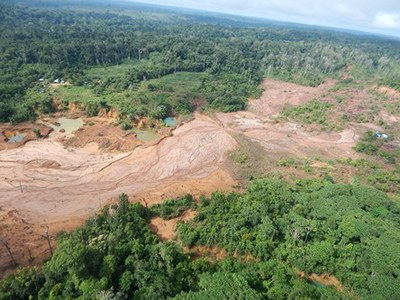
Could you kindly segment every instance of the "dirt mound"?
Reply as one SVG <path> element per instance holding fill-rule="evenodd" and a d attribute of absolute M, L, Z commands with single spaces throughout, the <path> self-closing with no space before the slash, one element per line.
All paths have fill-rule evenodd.
<path fill-rule="evenodd" d="M 103 118 L 112 119 L 114 120 L 118 118 L 120 114 L 119 113 L 116 109 L 112 108 L 108 110 L 105 108 L 101 108 L 98 114 L 98 117 Z"/>
<path fill-rule="evenodd" d="M 143 143 L 137 139 L 135 133 L 128 133 L 124 131 L 119 127 L 110 125 L 102 122 L 91 125 L 93 126 L 88 125 L 81 128 L 77 130 L 74 134 L 74 136 L 64 141 L 64 144 L 68 147 L 78 148 L 82 148 L 91 143 L 96 143 L 100 151 L 107 152 L 112 152 L 119 151 L 126 152 L 131 151 Z"/>
<path fill-rule="evenodd" d="M 26 168 L 30 168 L 34 169 L 39 168 L 51 168 L 56 169 L 60 167 L 61 165 L 57 162 L 53 160 L 40 159 L 36 159 L 26 163 L 25 166 Z"/>

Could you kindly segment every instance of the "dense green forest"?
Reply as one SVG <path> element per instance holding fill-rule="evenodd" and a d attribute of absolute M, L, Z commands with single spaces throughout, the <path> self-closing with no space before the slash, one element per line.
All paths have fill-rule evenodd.
<path fill-rule="evenodd" d="M 169 115 L 186 114 L 198 108 L 225 111 L 233 111 L 245 108 L 247 99 L 260 94 L 259 84 L 263 77 L 270 77 L 312 86 L 322 83 L 326 77 L 338 77 L 347 65 L 352 65 L 356 76 L 375 80 L 399 89 L 400 67 L 400 41 L 381 37 L 352 34 L 316 28 L 305 28 L 253 19 L 244 19 L 215 15 L 211 16 L 187 11 L 178 12 L 135 4 L 115 3 L 112 8 L 103 3 L 88 2 L 84 5 L 77 2 L 62 5 L 52 1 L 20 1 L 16 3 L 4 1 L 0 5 L 0 121 L 18 122 L 35 119 L 38 113 L 49 113 L 54 111 L 53 99 L 58 97 L 65 102 L 73 101 L 82 103 L 89 115 L 96 113 L 99 108 L 115 107 L 127 116 L 145 116 L 160 119 Z M 173 78 L 178 85 L 182 78 L 187 82 L 194 81 L 190 89 L 184 80 L 179 91 L 164 82 L 163 77 L 185 72 L 186 76 Z M 61 96 L 46 84 L 56 79 L 62 79 L 72 84 L 61 91 Z"/>
<path fill-rule="evenodd" d="M 400 206 L 383 193 L 373 188 L 355 185 L 342 185 L 320 180 L 298 180 L 294 185 L 273 177 L 252 182 L 245 193 L 214 194 L 209 198 L 203 198 L 196 204 L 190 195 L 148 208 L 128 202 L 126 195 L 121 195 L 118 204 L 104 207 L 100 213 L 90 218 L 84 226 L 69 234 L 62 234 L 58 240 L 58 246 L 52 258 L 40 269 L 21 270 L 0 283 L 0 299 L 26 299 L 30 297 L 44 299 L 281 299 L 398 299 L 400 295 L 400 253 L 397 248 L 400 241 Z M 193 221 L 178 224 L 178 241 L 162 242 L 150 229 L 149 224 L 152 217 L 159 215 L 166 219 L 178 216 L 189 208 L 196 210 L 197 214 Z M 298 276 L 299 269 L 307 274 L 316 273 L 328 273 L 336 276 L 343 286 L 342 292 L 331 286 L 321 286 Z M 194 254 L 195 246 L 226 249 L 228 256 L 220 259 Z M 184 250 L 183 245 L 193 250 Z"/>

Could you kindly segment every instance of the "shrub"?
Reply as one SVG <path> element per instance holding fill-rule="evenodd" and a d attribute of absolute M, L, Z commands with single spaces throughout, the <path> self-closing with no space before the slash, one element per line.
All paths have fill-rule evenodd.
<path fill-rule="evenodd" d="M 152 210 L 153 214 L 161 217 L 166 220 L 175 218 L 181 216 L 181 214 L 187 210 L 196 206 L 194 200 L 192 196 L 188 194 L 181 198 L 177 200 L 168 200 L 162 203 L 163 204 L 158 204 L 151 207 L 151 212 Z"/>
<path fill-rule="evenodd" d="M 39 138 L 41 137 L 41 133 L 39 128 L 34 128 L 32 129 L 36 137 Z"/>

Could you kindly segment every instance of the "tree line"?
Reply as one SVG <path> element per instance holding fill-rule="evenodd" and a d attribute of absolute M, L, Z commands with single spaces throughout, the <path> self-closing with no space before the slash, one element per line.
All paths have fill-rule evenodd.
<path fill-rule="evenodd" d="M 120 12 L 116 3 L 114 9 L 101 6 L 93 11 L 76 7 L 52 8 L 16 5 L 5 2 L 0 5 L 0 64 L 2 71 L 0 78 L 0 121 L 9 121 L 14 114 L 19 114 L 13 121 L 33 119 L 35 110 L 40 112 L 40 100 L 32 103 L 26 93 L 28 89 L 37 86 L 40 78 L 54 79 L 59 78 L 86 85 L 98 93 L 105 95 L 136 87 L 143 81 L 179 72 L 203 72 L 212 76 L 205 86 L 207 105 L 214 110 L 231 111 L 245 108 L 247 98 L 259 94 L 258 85 L 263 77 L 270 77 L 312 86 L 320 85 L 326 77 L 335 77 L 348 65 L 359 66 L 365 75 L 374 77 L 396 88 L 399 74 L 399 43 L 394 40 L 341 33 L 319 29 L 308 29 L 228 20 L 221 17 L 210 17 L 181 13 L 176 16 L 170 12 L 160 11 L 160 18 L 154 18 L 151 13 L 142 13 L 144 9 L 126 8 L 126 14 Z M 115 78 L 112 88 L 106 81 L 85 77 L 85 71 L 95 66 L 114 65 L 142 61 L 147 63 L 132 63 L 132 67 L 125 77 Z"/>
<path fill-rule="evenodd" d="M 117 204 L 106 206 L 83 226 L 70 233 L 60 235 L 53 257 L 46 262 L 41 269 L 24 269 L 0 282 L 0 299 L 145 299 L 253 299 L 399 299 L 400 258 L 398 248 L 400 240 L 399 205 L 374 188 L 364 186 L 339 184 L 317 179 L 300 180 L 292 184 L 278 178 L 267 178 L 252 182 L 245 193 L 214 193 L 210 198 L 202 197 L 197 204 L 190 195 L 147 208 L 139 204 L 129 203 L 126 195 L 121 195 Z M 162 242 L 149 228 L 151 218 L 158 216 L 169 219 L 182 215 L 187 209 L 193 209 L 197 213 L 193 221 L 178 223 L 178 240 Z M 307 274 L 334 274 L 339 280 L 344 290 L 332 286 L 321 286 L 307 280 Z M 194 252 L 197 246 L 225 249 L 228 255 L 218 259 Z M 298 271 L 304 271 L 306 276 L 301 278 Z M 184 252 L 183 245 L 189 249 Z"/>

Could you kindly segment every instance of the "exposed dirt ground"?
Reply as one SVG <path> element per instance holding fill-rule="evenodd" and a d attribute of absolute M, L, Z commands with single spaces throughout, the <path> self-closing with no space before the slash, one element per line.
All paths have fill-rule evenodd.
<path fill-rule="evenodd" d="M 299 105 L 309 101 L 318 96 L 326 92 L 329 88 L 334 87 L 335 81 L 331 80 L 326 81 L 325 83 L 317 87 L 308 87 L 290 83 L 269 79 L 264 80 L 263 87 L 265 91 L 259 99 L 251 101 L 249 110 L 258 114 L 269 116 L 276 116 L 286 104 L 295 105 Z"/>
<path fill-rule="evenodd" d="M 134 133 L 128 133 L 117 126 L 110 126 L 109 124 L 102 122 L 97 122 L 90 126 L 85 126 L 79 129 L 75 132 L 74 136 L 64 141 L 64 145 L 75 148 L 85 147 L 89 144 L 97 143 L 99 151 L 104 152 L 125 152 L 132 151 L 138 146 L 142 144 L 136 137 Z"/>
<path fill-rule="evenodd" d="M 339 292 L 343 292 L 344 290 L 343 286 L 342 285 L 338 279 L 334 276 L 329 274 L 322 274 L 320 275 L 313 273 L 307 277 L 305 273 L 301 271 L 297 271 L 300 277 L 305 278 L 306 276 L 309 281 L 319 282 L 318 283 L 325 286 L 334 286 Z"/>
<path fill-rule="evenodd" d="M 390 96 L 399 97 L 400 97 L 400 92 L 394 89 L 387 86 L 381 86 L 377 89 L 382 93 Z"/>
<path fill-rule="evenodd" d="M 150 226 L 151 228 L 157 235 L 162 241 L 174 240 L 176 237 L 176 226 L 179 221 L 188 221 L 192 219 L 196 216 L 196 212 L 191 210 L 186 210 L 188 211 L 184 212 L 182 216 L 168 220 L 165 220 L 160 217 L 156 217 L 151 220 Z"/>
<path fill-rule="evenodd" d="M 259 143 L 269 154 L 282 156 L 311 157 L 321 156 L 328 157 L 352 157 L 356 156 L 352 148 L 359 137 L 360 130 L 354 125 L 338 133 L 316 132 L 308 132 L 306 128 L 301 125 L 289 122 L 285 123 L 277 123 L 266 118 L 249 112 L 237 112 L 239 113 L 221 114 L 216 114 L 216 118 L 221 121 L 224 127 L 228 129 L 240 132 L 255 142 Z"/>
<path fill-rule="evenodd" d="M 26 143 L 35 140 L 40 139 L 36 135 L 33 130 L 37 128 L 40 132 L 41 138 L 47 137 L 53 129 L 47 126 L 40 124 L 34 124 L 26 122 L 14 126 L 4 123 L 0 123 L 0 151 L 10 149 L 14 149 L 20 147 Z M 8 135 L 14 135 L 17 134 L 25 134 L 24 140 L 20 142 L 8 142 Z"/>
<path fill-rule="evenodd" d="M 352 124 L 338 133 L 317 132 L 295 123 L 275 121 L 275 117 L 286 102 L 293 105 L 307 102 L 327 91 L 334 83 L 330 81 L 316 89 L 268 80 L 264 83 L 266 90 L 261 98 L 251 102 L 249 111 L 233 113 L 218 113 L 210 117 L 196 113 L 193 120 L 174 130 L 172 137 L 167 137 L 155 144 L 137 145 L 135 140 L 115 127 L 99 122 L 75 133 L 75 137 L 69 142 L 60 143 L 58 133 L 54 132 L 49 138 L 30 142 L 18 148 L 0 151 L 0 235 L 10 246 L 18 265 L 37 264 L 49 254 L 47 242 L 42 236 L 47 225 L 52 236 L 61 230 L 69 230 L 83 223 L 84 219 L 122 193 L 129 194 L 130 200 L 140 202 L 147 206 L 188 193 L 196 195 L 208 194 L 216 190 L 228 191 L 238 186 L 240 168 L 234 168 L 235 163 L 227 155 L 245 143 L 248 151 L 252 151 L 256 158 L 251 166 L 253 172 L 261 167 L 260 161 L 264 159 L 275 162 L 282 157 L 296 157 L 353 158 L 358 156 L 352 149 L 360 135 L 368 128 L 377 129 L 381 127 L 368 124 Z M 151 222 L 162 239 L 174 238 L 176 221 L 163 221 L 156 219 Z M 12 261 L 5 248 L 0 246 L 0 274 L 12 269 Z M 120 153 L 99 151 L 99 147 L 106 151 L 118 150 L 127 151 Z M 116 147 L 107 147 L 109 141 Z"/>
<path fill-rule="evenodd" d="M 24 252 L 27 243 L 37 243 L 38 237 L 30 233 L 37 226 L 49 225 L 50 231 L 54 232 L 59 229 L 70 229 L 69 224 L 80 224 L 85 217 L 94 213 L 97 209 L 122 193 L 127 193 L 133 201 L 141 201 L 145 206 L 162 201 L 162 199 L 176 197 L 186 193 L 207 194 L 215 190 L 230 190 L 235 183 L 231 176 L 221 166 L 228 152 L 236 148 L 236 142 L 228 133 L 209 117 L 198 115 L 193 121 L 175 130 L 174 135 L 152 146 L 136 148 L 132 151 L 124 153 L 100 153 L 91 147 L 79 148 L 66 148 L 58 142 L 52 139 L 30 142 L 19 148 L 0 152 L 0 207 L 4 216 L 0 226 L 0 233 L 12 247 L 12 251 L 16 253 Z M 2 272 L 10 265 L 11 259 L 3 253 L 1 257 Z M 9 223 L 16 222 L 28 224 L 9 232 Z M 40 256 L 45 241 L 36 249 L 31 249 L 35 257 Z M 29 257 L 26 249 L 27 254 L 16 259 L 19 264 L 26 264 Z M 9 215 L 9 211 L 18 213 L 18 218 Z"/>

